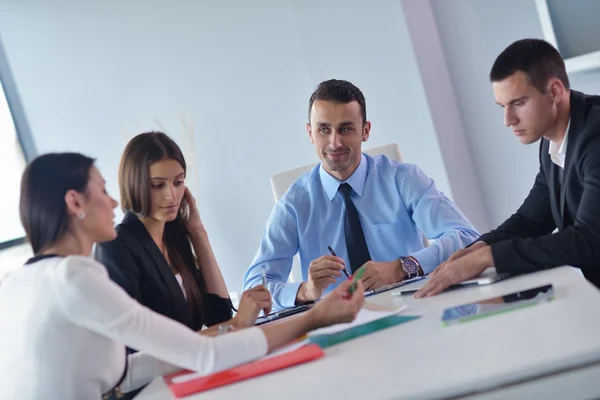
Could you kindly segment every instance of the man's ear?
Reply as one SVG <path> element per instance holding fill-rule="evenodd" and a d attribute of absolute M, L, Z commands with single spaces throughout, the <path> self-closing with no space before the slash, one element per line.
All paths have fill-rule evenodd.
<path fill-rule="evenodd" d="M 367 142 L 368 139 L 370 135 L 371 126 L 371 122 L 369 121 L 368 120 L 363 128 L 362 142 Z"/>
<path fill-rule="evenodd" d="M 312 129 L 310 123 L 307 123 L 306 126 L 306 130 L 310 140 L 312 144 L 314 144 L 314 140 L 312 136 Z"/>
<path fill-rule="evenodd" d="M 548 84 L 549 85 L 548 90 L 552 98 L 554 103 L 556 103 L 561 100 L 565 91 L 564 85 L 562 83 L 558 78 L 551 78 L 551 79 Z"/>
<path fill-rule="evenodd" d="M 65 202 L 68 213 L 75 216 L 79 214 L 83 209 L 83 202 L 84 198 L 82 194 L 72 189 L 65 192 Z"/>

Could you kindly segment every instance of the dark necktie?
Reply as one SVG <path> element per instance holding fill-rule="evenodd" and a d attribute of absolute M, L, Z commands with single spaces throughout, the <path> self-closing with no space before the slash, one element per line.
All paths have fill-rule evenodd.
<path fill-rule="evenodd" d="M 346 245 L 351 269 L 353 273 L 365 263 L 371 260 L 371 257 L 366 242 L 363 230 L 360 221 L 358 213 L 350 197 L 350 194 L 352 189 L 350 185 L 346 183 L 344 183 L 339 186 L 338 190 L 342 195 L 344 200 L 346 211 L 344 226 Z"/>

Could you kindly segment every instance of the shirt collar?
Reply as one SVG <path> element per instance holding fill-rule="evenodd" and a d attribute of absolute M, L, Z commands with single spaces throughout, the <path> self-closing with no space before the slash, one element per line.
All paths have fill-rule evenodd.
<path fill-rule="evenodd" d="M 558 151 L 558 156 L 562 158 L 564 161 L 564 157 L 566 156 L 566 151 L 568 139 L 568 136 L 570 125 L 571 120 L 569 118 L 568 127 L 567 125 L 565 136 Z"/>
<path fill-rule="evenodd" d="M 571 120 L 569 120 L 566 130 L 565 136 L 561 144 L 558 148 L 555 142 L 550 141 L 548 153 L 550 154 L 551 159 L 554 163 L 564 169 L 564 162 L 565 162 L 567 146 L 569 129 Z"/>
<path fill-rule="evenodd" d="M 331 175 L 323 168 L 322 163 L 319 167 L 319 175 L 324 189 L 330 201 L 335 197 L 339 187 L 342 183 L 348 183 L 359 196 L 362 196 L 364 187 L 366 181 L 368 161 L 365 155 L 362 153 L 359 165 L 349 178 L 344 182 L 337 179 Z"/>

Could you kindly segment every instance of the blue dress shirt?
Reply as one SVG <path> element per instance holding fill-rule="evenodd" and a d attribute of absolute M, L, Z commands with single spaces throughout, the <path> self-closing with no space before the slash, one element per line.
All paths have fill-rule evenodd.
<path fill-rule="evenodd" d="M 373 158 L 363 153 L 359 166 L 346 181 L 352 188 L 351 197 L 359 214 L 368 248 L 373 261 L 392 261 L 401 256 L 411 255 L 418 260 L 427 275 L 457 250 L 473 242 L 479 235 L 467 218 L 444 194 L 437 190 L 432 179 L 426 176 L 417 166 L 393 161 L 382 155 Z M 293 307 L 300 283 L 288 283 L 294 256 L 299 253 L 303 281 L 307 281 L 310 262 L 329 253 L 327 247 L 331 245 L 337 255 L 345 260 L 347 272 L 351 273 L 345 241 L 344 227 L 345 207 L 342 195 L 337 191 L 341 182 L 329 174 L 318 164 L 309 172 L 296 180 L 276 204 L 270 216 L 257 253 L 244 277 L 244 291 L 261 283 L 262 267 L 266 268 L 267 286 L 272 296 L 274 308 Z M 428 247 L 424 247 L 423 236 L 436 240 Z M 342 276 L 336 283 L 327 288 L 326 293 L 330 291 L 346 278 Z"/>

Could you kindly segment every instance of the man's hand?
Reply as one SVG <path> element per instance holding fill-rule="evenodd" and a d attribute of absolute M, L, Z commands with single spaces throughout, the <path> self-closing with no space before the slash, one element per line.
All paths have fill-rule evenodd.
<path fill-rule="evenodd" d="M 444 262 L 437 267 L 430 275 L 432 277 L 445 268 L 445 266 L 454 261 L 475 251 L 479 249 L 487 246 L 486 242 L 480 241 L 467 248 L 459 249 L 454 253 Z"/>
<path fill-rule="evenodd" d="M 380 262 L 370 261 L 364 264 L 365 270 L 361 278 L 365 290 L 370 290 L 379 288 L 386 285 L 395 283 L 406 278 L 407 274 L 402 267 L 400 259 L 390 262 Z"/>
<path fill-rule="evenodd" d="M 271 296 L 267 289 L 261 285 L 243 292 L 242 294 L 236 316 L 232 319 L 232 323 L 236 329 L 240 329 L 253 326 L 261 310 L 264 311 L 265 316 L 270 313 L 272 305 Z"/>
<path fill-rule="evenodd" d="M 493 266 L 493 259 L 490 245 L 480 246 L 480 248 L 454 260 L 446 263 L 438 268 L 439 270 L 436 274 L 431 276 L 427 284 L 415 294 L 415 298 L 419 298 L 437 295 L 450 286 L 475 277 L 479 275 L 488 267 Z"/>
<path fill-rule="evenodd" d="M 309 301 L 315 301 L 319 299 L 328 286 L 335 283 L 337 278 L 342 276 L 341 272 L 345 267 L 344 260 L 338 257 L 330 255 L 325 255 L 312 261 L 310 264 L 308 272 L 308 281 L 302 283 L 298 291 L 296 298 L 296 304 L 300 304 Z"/>

